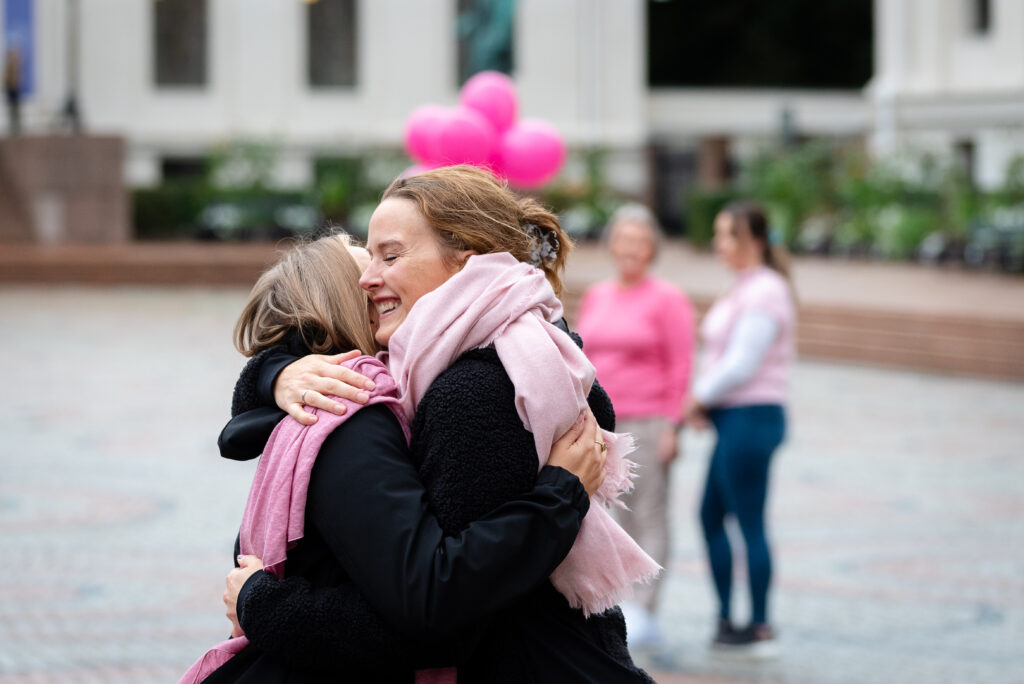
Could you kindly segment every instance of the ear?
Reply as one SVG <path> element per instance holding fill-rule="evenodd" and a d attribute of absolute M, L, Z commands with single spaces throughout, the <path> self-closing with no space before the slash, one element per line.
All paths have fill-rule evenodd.
<path fill-rule="evenodd" d="M 465 264 L 469 257 L 474 255 L 478 255 L 478 252 L 475 250 L 469 249 L 471 250 L 462 250 L 457 253 L 457 260 L 459 264 L 460 269 L 465 266 Z"/>

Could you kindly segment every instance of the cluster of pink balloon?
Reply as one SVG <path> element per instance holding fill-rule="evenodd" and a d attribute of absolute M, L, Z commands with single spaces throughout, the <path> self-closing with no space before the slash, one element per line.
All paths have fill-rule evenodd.
<path fill-rule="evenodd" d="M 565 160 L 566 146 L 560 134 L 550 123 L 536 119 L 517 120 L 518 100 L 514 85 L 509 77 L 499 72 L 485 71 L 475 75 L 466 82 L 460 93 L 459 106 L 453 109 L 431 104 L 418 107 L 408 117 L 404 136 L 406 152 L 418 162 L 403 175 L 411 175 L 427 169 L 456 164 L 470 164 L 485 167 L 517 187 L 534 189 L 555 177 Z"/>

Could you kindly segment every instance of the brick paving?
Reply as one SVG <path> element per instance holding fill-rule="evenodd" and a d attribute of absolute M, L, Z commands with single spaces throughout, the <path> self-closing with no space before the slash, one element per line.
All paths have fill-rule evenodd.
<path fill-rule="evenodd" d="M 0 535 L 4 549 L 0 587 L 0 684 L 115 682 L 142 684 L 173 681 L 205 647 L 227 633 L 219 595 L 253 466 L 217 458 L 214 439 L 227 416 L 229 393 L 242 359 L 230 346 L 231 329 L 245 294 L 238 288 L 85 287 L 0 285 L 0 468 Z M 716 659 L 706 649 L 714 611 L 695 514 L 710 444 L 708 435 L 686 433 L 683 460 L 674 470 L 674 550 L 667 574 L 661 623 L 667 637 L 663 648 L 636 653 L 662 683 L 779 682 L 829 684 L 928 682 L 1024 682 L 1024 420 L 1024 385 L 803 361 L 796 370 L 790 434 L 775 463 L 770 517 L 778 571 L 772 610 L 780 632 L 784 656 L 770 663 L 750 664 Z"/>

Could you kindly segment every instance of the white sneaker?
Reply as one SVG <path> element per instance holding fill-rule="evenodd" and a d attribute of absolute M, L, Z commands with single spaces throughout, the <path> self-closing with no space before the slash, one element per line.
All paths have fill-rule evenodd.
<path fill-rule="evenodd" d="M 634 648 L 648 647 L 656 645 L 662 641 L 661 631 L 654 616 L 641 605 L 634 601 L 625 601 L 620 606 L 623 612 L 626 624 L 627 634 L 627 643 L 629 647 Z"/>

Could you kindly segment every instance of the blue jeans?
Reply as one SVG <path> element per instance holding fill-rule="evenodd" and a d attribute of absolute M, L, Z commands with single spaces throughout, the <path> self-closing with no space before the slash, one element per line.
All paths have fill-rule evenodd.
<path fill-rule="evenodd" d="M 732 553 L 724 523 L 727 515 L 734 515 L 738 521 L 746 546 L 752 609 L 752 622 L 767 623 L 767 598 L 771 577 L 771 555 L 765 529 L 764 515 L 768 489 L 769 466 L 773 453 L 783 440 L 785 432 L 785 413 L 781 405 L 754 405 L 710 410 L 708 415 L 716 430 L 718 437 L 710 462 L 700 514 L 712 574 L 719 601 L 721 619 L 729 619 L 732 581 Z"/>

